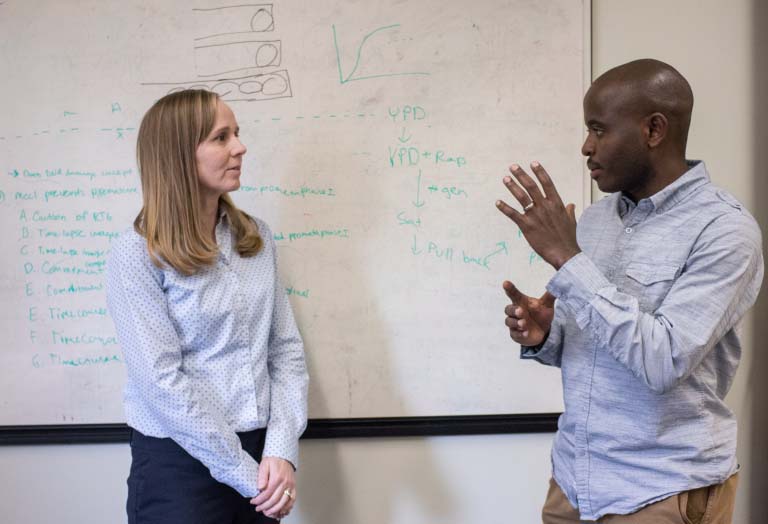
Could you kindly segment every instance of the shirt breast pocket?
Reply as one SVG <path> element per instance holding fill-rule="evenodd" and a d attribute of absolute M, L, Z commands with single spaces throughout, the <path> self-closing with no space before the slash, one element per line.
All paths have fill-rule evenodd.
<path fill-rule="evenodd" d="M 657 263 L 640 263 L 636 262 L 628 265 L 626 271 L 626 281 L 625 292 L 637 298 L 642 312 L 653 312 L 660 306 L 673 284 L 679 272 L 680 265 Z"/>

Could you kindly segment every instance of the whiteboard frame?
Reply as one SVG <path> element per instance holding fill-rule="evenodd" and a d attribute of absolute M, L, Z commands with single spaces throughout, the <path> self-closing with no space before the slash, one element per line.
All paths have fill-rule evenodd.
<path fill-rule="evenodd" d="M 557 423 L 560 413 L 530 413 L 522 414 L 398 417 L 342 418 L 310 419 L 301 439 L 407 437 L 496 434 L 549 433 L 557 431 Z M 16 425 L 0 426 L 0 445 L 28 445 L 118 443 L 130 442 L 131 430 L 125 423 L 104 424 Z M 593 49 L 592 26 L 592 0 L 583 0 L 583 95 L 592 83 L 592 55 Z M 590 205 L 594 198 L 594 189 L 585 163 L 582 169 L 584 208 Z"/>

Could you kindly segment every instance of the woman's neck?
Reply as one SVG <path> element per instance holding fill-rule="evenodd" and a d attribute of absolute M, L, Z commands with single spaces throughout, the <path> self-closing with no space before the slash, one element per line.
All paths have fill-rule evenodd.
<path fill-rule="evenodd" d="M 201 218 L 201 224 L 204 233 L 208 234 L 210 239 L 214 242 L 216 241 L 215 230 L 218 219 L 218 198 L 214 199 L 203 199 L 200 206 Z"/>

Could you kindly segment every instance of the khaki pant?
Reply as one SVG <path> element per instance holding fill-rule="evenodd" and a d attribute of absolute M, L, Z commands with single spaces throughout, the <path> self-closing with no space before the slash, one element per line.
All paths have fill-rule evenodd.
<path fill-rule="evenodd" d="M 642 508 L 636 512 L 628 515 L 608 514 L 596 521 L 601 524 L 731 524 L 738 480 L 738 474 L 734 474 L 722 484 L 715 485 L 680 493 Z M 577 510 L 571 505 L 563 492 L 552 478 L 542 513 L 543 524 L 576 524 L 595 521 L 581 521 Z"/>

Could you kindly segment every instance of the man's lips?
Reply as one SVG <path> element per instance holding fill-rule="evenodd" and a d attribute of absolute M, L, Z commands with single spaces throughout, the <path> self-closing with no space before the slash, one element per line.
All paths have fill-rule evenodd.
<path fill-rule="evenodd" d="M 595 176 L 601 172 L 603 171 L 603 169 L 601 165 L 596 163 L 588 162 L 587 161 L 587 166 L 591 173 L 591 176 Z"/>

